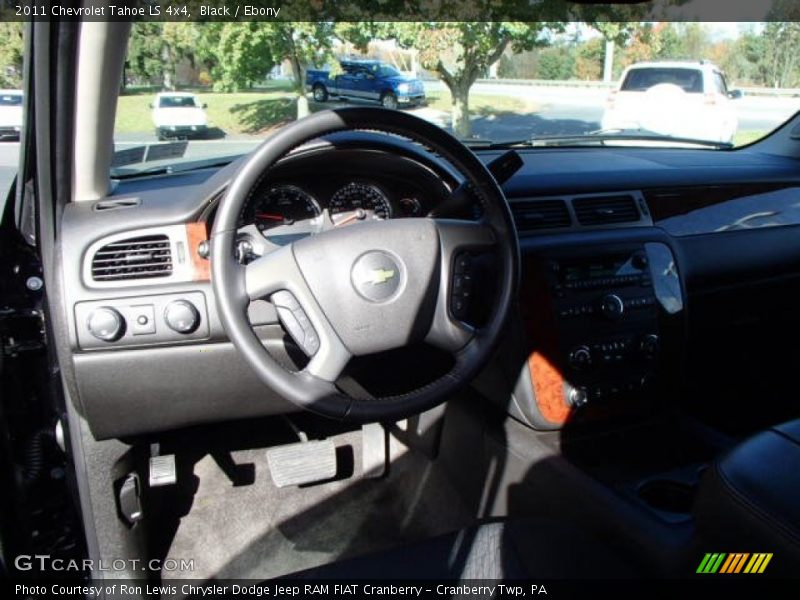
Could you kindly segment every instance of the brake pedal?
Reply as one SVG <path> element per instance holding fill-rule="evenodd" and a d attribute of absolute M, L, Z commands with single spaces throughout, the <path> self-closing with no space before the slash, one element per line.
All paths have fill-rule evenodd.
<path fill-rule="evenodd" d="M 313 483 L 331 479 L 336 476 L 337 468 L 336 449 L 332 440 L 313 440 L 290 444 L 267 449 L 267 460 L 273 481 L 277 487 L 283 487 Z"/>

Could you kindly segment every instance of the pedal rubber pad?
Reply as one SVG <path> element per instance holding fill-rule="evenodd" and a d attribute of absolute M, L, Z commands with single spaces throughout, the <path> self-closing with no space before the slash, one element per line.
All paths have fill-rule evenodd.
<path fill-rule="evenodd" d="M 362 477 L 367 478 L 380 478 L 385 474 L 387 463 L 387 434 L 382 424 L 378 423 L 362 424 Z"/>
<path fill-rule="evenodd" d="M 160 455 L 151 457 L 149 463 L 149 487 L 157 487 L 176 484 L 177 479 L 175 455 Z"/>
<path fill-rule="evenodd" d="M 332 440 L 314 440 L 275 447 L 267 450 L 267 460 L 273 481 L 277 487 L 285 487 L 295 485 L 300 485 L 332 479 L 337 474 L 337 463 L 335 446 Z"/>

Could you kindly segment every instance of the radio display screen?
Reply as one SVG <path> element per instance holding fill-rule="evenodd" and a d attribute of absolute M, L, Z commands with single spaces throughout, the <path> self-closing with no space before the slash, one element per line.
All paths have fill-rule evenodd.
<path fill-rule="evenodd" d="M 614 277 L 619 274 L 623 274 L 632 270 L 623 268 L 629 263 L 627 257 L 620 257 L 601 260 L 569 264 L 563 264 L 562 267 L 563 278 L 565 282 Z"/>

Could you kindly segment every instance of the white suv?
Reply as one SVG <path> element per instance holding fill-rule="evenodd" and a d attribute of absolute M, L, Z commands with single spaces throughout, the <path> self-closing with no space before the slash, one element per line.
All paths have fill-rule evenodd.
<path fill-rule="evenodd" d="M 23 117 L 23 93 L 19 90 L 0 90 L 0 139 L 19 139 L 22 127 Z"/>
<path fill-rule="evenodd" d="M 156 95 L 155 102 L 151 105 L 153 122 L 155 126 L 157 139 L 162 140 L 172 137 L 177 138 L 185 138 L 191 136 L 206 136 L 208 124 L 205 106 L 195 94 L 182 92 L 163 92 Z"/>
<path fill-rule="evenodd" d="M 737 129 L 737 117 L 729 101 L 741 97 L 741 91 L 728 91 L 724 75 L 719 68 L 705 61 L 638 62 L 625 70 L 618 88 L 611 92 L 602 121 L 602 130 L 638 131 L 676 137 L 706 140 L 725 143 L 732 141 Z"/>

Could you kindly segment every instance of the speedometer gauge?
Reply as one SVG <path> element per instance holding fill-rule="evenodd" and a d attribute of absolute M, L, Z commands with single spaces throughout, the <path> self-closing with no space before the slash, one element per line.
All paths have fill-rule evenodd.
<path fill-rule="evenodd" d="M 271 188 L 262 196 L 257 198 L 252 202 L 248 221 L 255 224 L 260 231 L 265 232 L 282 226 L 287 228 L 286 233 L 290 233 L 288 228 L 296 225 L 298 230 L 308 228 L 309 223 L 320 216 L 321 212 L 317 203 L 311 195 L 296 186 L 288 185 L 280 185 Z"/>
<path fill-rule="evenodd" d="M 329 212 L 334 225 L 339 226 L 358 221 L 391 219 L 391 206 L 385 195 L 375 186 L 363 183 L 351 182 L 341 188 L 334 194 L 329 203 Z"/>

